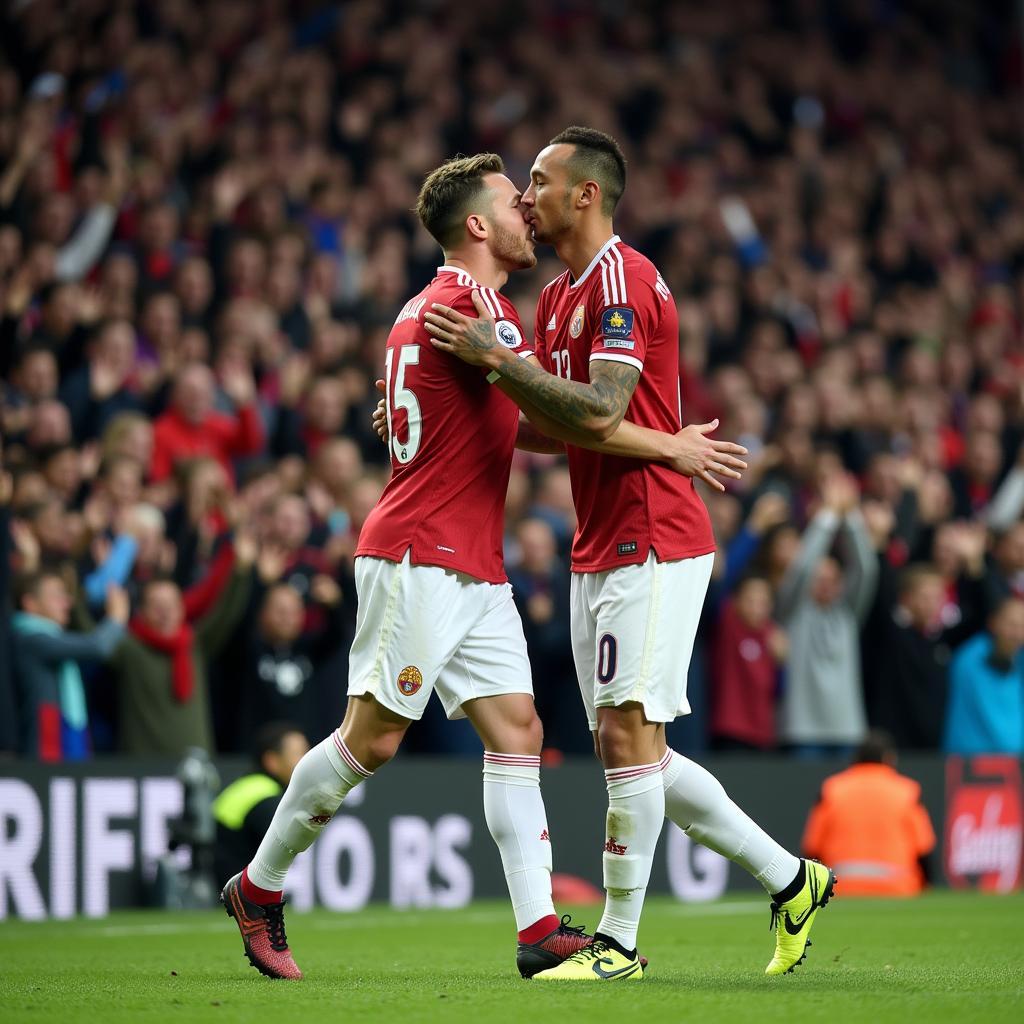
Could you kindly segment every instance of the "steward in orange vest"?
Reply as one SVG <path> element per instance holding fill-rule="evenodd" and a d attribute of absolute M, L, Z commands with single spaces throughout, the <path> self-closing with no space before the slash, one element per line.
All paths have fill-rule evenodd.
<path fill-rule="evenodd" d="M 927 857 L 937 842 L 927 810 L 920 802 L 920 784 L 896 772 L 896 751 L 889 735 L 880 731 L 871 731 L 859 747 L 851 767 L 825 780 L 820 798 L 808 817 L 802 842 L 803 853 L 830 865 L 838 878 L 843 896 L 908 896 L 918 894 L 929 880 Z"/>

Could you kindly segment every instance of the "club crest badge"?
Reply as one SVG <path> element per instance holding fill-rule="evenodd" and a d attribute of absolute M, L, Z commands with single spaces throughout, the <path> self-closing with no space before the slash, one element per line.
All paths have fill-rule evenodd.
<path fill-rule="evenodd" d="M 421 688 L 423 681 L 423 677 L 421 671 L 415 666 L 406 666 L 399 674 L 397 681 L 398 688 L 403 695 L 408 696 L 412 696 Z"/>
<path fill-rule="evenodd" d="M 581 303 L 574 311 L 569 327 L 569 332 L 572 338 L 578 338 L 581 334 L 584 328 L 585 312 L 585 306 Z"/>

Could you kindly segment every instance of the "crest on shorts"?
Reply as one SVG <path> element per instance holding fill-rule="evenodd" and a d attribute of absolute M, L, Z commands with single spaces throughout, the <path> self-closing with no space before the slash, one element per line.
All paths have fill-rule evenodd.
<path fill-rule="evenodd" d="M 406 696 L 412 696 L 421 688 L 423 681 L 423 677 L 421 671 L 415 666 L 407 666 L 401 670 L 398 676 L 397 685 L 401 693 Z"/>
<path fill-rule="evenodd" d="M 585 308 L 584 304 L 579 304 L 574 312 L 569 327 L 569 332 L 572 338 L 578 338 L 581 334 L 583 330 L 585 317 Z"/>

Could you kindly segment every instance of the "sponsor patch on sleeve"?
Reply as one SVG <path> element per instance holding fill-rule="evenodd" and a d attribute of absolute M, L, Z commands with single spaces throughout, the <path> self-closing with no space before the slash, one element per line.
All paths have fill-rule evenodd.
<path fill-rule="evenodd" d="M 518 348 L 523 342 L 522 334 L 517 326 L 512 322 L 508 320 L 499 320 L 495 325 L 495 330 L 499 341 L 506 347 L 510 349 Z"/>
<path fill-rule="evenodd" d="M 632 350 L 636 348 L 634 340 L 610 338 L 605 336 L 603 340 L 603 347 L 610 349 Z"/>
<path fill-rule="evenodd" d="M 605 310 L 602 316 L 601 332 L 606 339 L 628 339 L 632 333 L 634 320 L 634 311 L 628 308 L 614 307 Z"/>

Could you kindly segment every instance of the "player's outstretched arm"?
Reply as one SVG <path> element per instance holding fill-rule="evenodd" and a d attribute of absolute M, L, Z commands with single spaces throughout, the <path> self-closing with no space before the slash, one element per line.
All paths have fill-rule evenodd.
<path fill-rule="evenodd" d="M 731 442 L 717 440 L 706 436 L 718 427 L 718 420 L 698 425 L 690 425 L 673 434 L 644 427 L 623 419 L 611 437 L 604 441 L 596 441 L 581 432 L 574 431 L 543 413 L 520 394 L 513 384 L 501 377 L 496 385 L 520 406 L 528 420 L 525 425 L 521 420 L 517 447 L 534 452 L 557 452 L 562 450 L 561 442 L 616 456 L 664 462 L 682 475 L 700 478 L 721 492 L 725 486 L 717 476 L 739 479 L 746 465 L 738 456 L 747 455 L 746 449 Z"/>
<path fill-rule="evenodd" d="M 692 424 L 673 434 L 646 428 L 623 419 L 611 437 L 604 441 L 598 441 L 571 429 L 544 415 L 521 396 L 512 384 L 501 378 L 496 384 L 519 405 L 527 419 L 526 424 L 521 420 L 517 448 L 536 452 L 559 452 L 565 444 L 571 444 L 610 455 L 665 463 L 681 475 L 700 478 L 716 490 L 725 491 L 725 486 L 720 478 L 740 479 L 746 464 L 740 457 L 747 454 L 747 449 L 737 444 L 706 436 L 718 427 L 718 419 L 704 424 Z"/>
<path fill-rule="evenodd" d="M 445 306 L 434 305 L 434 312 L 425 314 L 425 324 L 435 346 L 472 364 L 489 367 L 499 374 L 498 386 L 518 404 L 535 428 L 551 438 L 611 455 L 666 462 L 683 475 L 702 478 L 715 489 L 725 490 L 718 477 L 739 478 L 746 465 L 739 457 L 748 454 L 743 446 L 706 437 L 719 423 L 686 426 L 676 434 L 661 433 L 623 420 L 640 373 L 630 365 L 604 360 L 591 364 L 591 382 L 587 385 L 547 374 L 535 358 L 523 359 L 497 342 L 492 317 L 475 291 L 472 296 L 480 317 L 475 320 Z M 538 451 L 536 438 L 525 437 L 522 447 Z"/>

